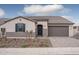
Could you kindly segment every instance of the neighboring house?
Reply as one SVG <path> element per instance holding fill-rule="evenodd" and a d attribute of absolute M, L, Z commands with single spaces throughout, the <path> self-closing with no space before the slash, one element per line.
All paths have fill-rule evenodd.
<path fill-rule="evenodd" d="M 77 23 L 73 25 L 73 29 L 74 35 L 78 33 L 79 33 L 79 23 Z"/>
<path fill-rule="evenodd" d="M 73 24 L 75 23 L 73 23 L 67 19 L 64 18 L 59 16 L 30 16 L 22 17 L 24 16 L 20 16 L 13 18 L 6 21 L 4 21 L 0 22 L 0 29 L 5 28 L 6 32 L 6 36 L 9 37 L 25 37 L 27 35 L 27 31 L 30 31 L 28 32 L 32 31 L 32 36 L 41 36 L 45 37 L 50 36 L 69 36 L 69 37 L 73 36 Z M 0 32 L 1 34 L 1 29 Z"/>

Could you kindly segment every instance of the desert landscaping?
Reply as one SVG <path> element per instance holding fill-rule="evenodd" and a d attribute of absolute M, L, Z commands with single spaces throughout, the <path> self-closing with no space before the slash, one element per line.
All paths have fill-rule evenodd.
<path fill-rule="evenodd" d="M 0 38 L 0 48 L 25 48 L 30 47 L 28 48 L 39 47 L 52 47 L 52 46 L 49 39 L 10 39 L 12 38 L 9 39 L 5 38 L 7 39 L 3 38 L 4 39 Z"/>

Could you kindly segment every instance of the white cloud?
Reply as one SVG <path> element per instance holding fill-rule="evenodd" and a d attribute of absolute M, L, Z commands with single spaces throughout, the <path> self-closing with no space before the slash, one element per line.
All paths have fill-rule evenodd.
<path fill-rule="evenodd" d="M 3 17 L 5 14 L 4 10 L 1 8 L 0 9 L 0 17 Z"/>
<path fill-rule="evenodd" d="M 72 11 L 71 9 L 67 8 L 64 7 L 60 12 L 61 13 L 68 13 Z"/>
<path fill-rule="evenodd" d="M 68 12 L 68 9 L 66 8 L 62 5 L 43 5 L 45 6 L 41 5 L 32 5 L 28 6 L 25 6 L 23 10 L 24 13 L 29 14 L 42 15 L 47 15 L 51 13 L 59 12 L 64 13 L 64 12 Z"/>

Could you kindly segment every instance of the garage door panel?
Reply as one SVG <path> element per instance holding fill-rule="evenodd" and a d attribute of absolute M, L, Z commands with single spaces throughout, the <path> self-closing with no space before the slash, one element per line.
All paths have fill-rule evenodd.
<path fill-rule="evenodd" d="M 68 36 L 69 30 L 68 26 L 49 26 L 48 29 L 48 35 L 51 36 Z"/>

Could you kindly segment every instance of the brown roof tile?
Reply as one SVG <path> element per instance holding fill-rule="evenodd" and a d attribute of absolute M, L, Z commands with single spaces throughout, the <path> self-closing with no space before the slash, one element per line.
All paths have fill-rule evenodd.
<path fill-rule="evenodd" d="M 26 18 L 28 18 L 39 21 L 40 19 L 40 21 L 44 20 L 48 20 L 48 23 L 74 23 L 65 18 L 60 16 L 29 16 L 27 17 L 26 15 Z"/>
<path fill-rule="evenodd" d="M 74 23 L 65 18 L 60 16 L 26 16 L 23 18 L 30 20 L 32 20 L 36 22 L 37 21 L 48 21 L 48 23 L 65 23 L 72 24 Z M 5 20 L 1 19 L 0 20 L 0 25 L 5 23 Z M 13 19 L 16 19 L 14 18 L 8 20 L 6 19 L 7 22 Z M 20 17 L 20 16 L 19 15 L 19 17 Z M 17 18 L 18 18 L 18 17 L 17 16 Z"/>

